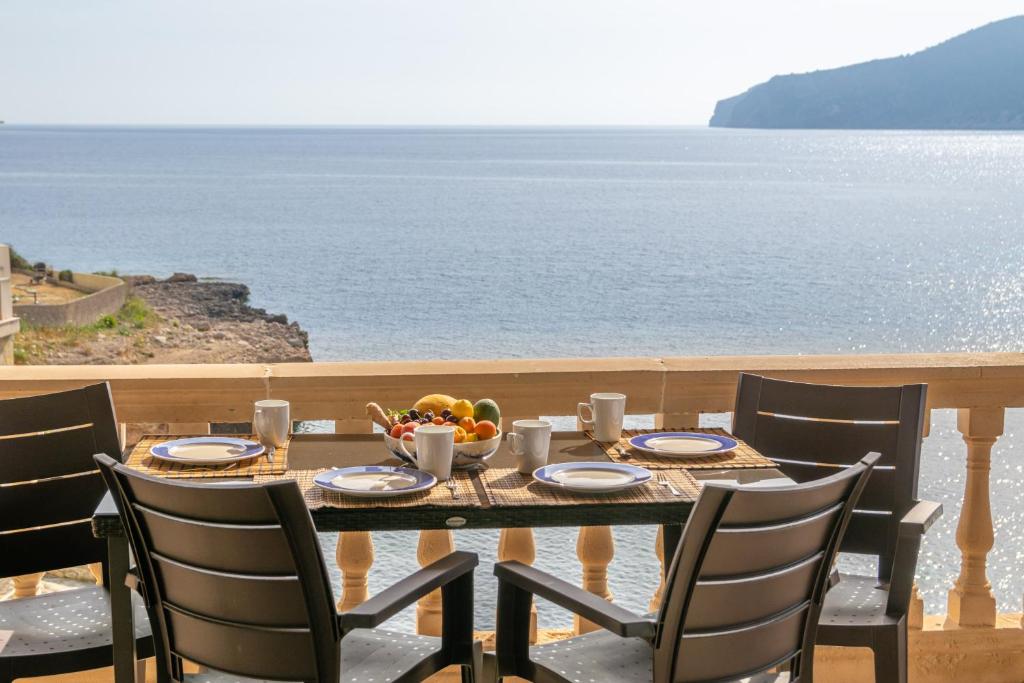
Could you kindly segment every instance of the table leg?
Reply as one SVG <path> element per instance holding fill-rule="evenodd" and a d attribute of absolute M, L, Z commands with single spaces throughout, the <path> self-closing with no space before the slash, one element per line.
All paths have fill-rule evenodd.
<path fill-rule="evenodd" d="M 131 590 L 124 584 L 129 567 L 129 549 L 127 536 L 110 536 L 107 540 L 109 571 L 109 585 L 112 625 L 112 643 L 114 679 L 115 683 L 136 683 L 136 665 L 135 634 Z"/>
<path fill-rule="evenodd" d="M 678 524 L 665 524 L 663 527 L 663 543 L 664 551 L 663 572 L 665 577 L 667 578 L 682 534 L 683 526 Z"/>

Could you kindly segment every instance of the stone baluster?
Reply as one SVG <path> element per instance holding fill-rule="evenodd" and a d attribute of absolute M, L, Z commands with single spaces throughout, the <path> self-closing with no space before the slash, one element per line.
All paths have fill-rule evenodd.
<path fill-rule="evenodd" d="M 13 578 L 14 594 L 15 598 L 31 597 L 36 595 L 39 584 L 44 574 L 43 572 L 35 573 L 18 576 Z"/>
<path fill-rule="evenodd" d="M 653 612 L 660 608 L 663 596 L 665 585 L 665 560 L 664 537 L 664 526 L 659 526 L 656 539 L 655 552 L 659 562 L 659 584 L 649 604 L 649 610 Z"/>
<path fill-rule="evenodd" d="M 88 568 L 93 577 L 96 584 L 98 585 L 102 585 L 104 579 L 103 574 L 103 567 L 102 563 L 93 563 L 88 565 Z"/>
<path fill-rule="evenodd" d="M 908 628 L 921 630 L 923 628 L 924 606 L 923 600 L 920 595 L 917 582 L 915 581 L 912 586 L 908 615 Z M 930 429 L 932 413 L 931 409 L 926 409 L 923 424 L 923 429 L 922 438 L 927 438 L 930 434 Z"/>
<path fill-rule="evenodd" d="M 368 598 L 368 575 L 374 560 L 374 548 L 371 532 L 340 532 L 336 549 L 336 560 L 342 574 L 342 594 L 338 604 L 338 611 L 344 612 L 356 607 Z"/>
<path fill-rule="evenodd" d="M 420 530 L 417 552 L 417 558 L 421 568 L 446 556 L 455 550 L 452 532 L 447 530 Z M 416 632 L 422 635 L 441 636 L 442 617 L 441 590 L 437 589 L 420 600 L 417 606 L 416 617 Z"/>
<path fill-rule="evenodd" d="M 577 555 L 582 565 L 582 588 L 611 602 L 613 597 L 608 587 L 608 567 L 614 557 L 614 542 L 611 528 L 607 526 L 597 526 L 593 527 L 581 527 L 577 543 Z M 581 634 L 592 631 L 599 627 L 577 615 L 574 618 L 574 633 Z"/>
<path fill-rule="evenodd" d="M 655 429 L 669 429 L 682 430 L 699 428 L 700 413 L 658 413 L 654 415 Z M 664 543 L 664 526 L 658 530 L 655 548 L 655 553 L 659 562 L 659 583 L 649 604 L 649 610 L 654 611 L 660 607 L 665 587 L 666 561 Z"/>
<path fill-rule="evenodd" d="M 368 577 L 375 555 L 371 532 L 339 532 L 336 548 L 336 561 L 342 575 L 341 597 L 338 603 L 338 610 L 342 612 L 347 611 L 359 605 L 369 597 L 368 586 Z M 368 419 L 339 419 L 334 422 L 334 433 L 343 434 L 372 432 L 372 425 Z"/>
<path fill-rule="evenodd" d="M 966 408 L 958 410 L 958 427 L 967 446 L 967 471 L 962 508 L 956 534 L 956 541 L 962 556 L 960 573 L 948 597 L 948 620 L 959 627 L 975 626 L 994 626 L 996 619 L 996 604 L 986 572 L 987 555 L 993 545 L 994 537 L 989 495 L 991 449 L 1003 432 L 1005 409 L 986 407 L 981 408 Z"/>

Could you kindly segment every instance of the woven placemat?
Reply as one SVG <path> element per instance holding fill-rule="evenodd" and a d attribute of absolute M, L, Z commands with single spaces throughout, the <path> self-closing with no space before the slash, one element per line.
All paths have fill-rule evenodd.
<path fill-rule="evenodd" d="M 225 465 L 191 466 L 163 461 L 152 457 L 149 452 L 152 446 L 172 440 L 190 437 L 186 436 L 154 435 L 144 435 L 131 451 L 126 464 L 131 467 L 147 474 L 169 478 L 241 478 L 267 474 L 278 474 L 286 471 L 289 444 L 276 448 L 273 463 L 268 462 L 266 454 L 241 463 Z M 255 439 L 254 435 L 225 435 L 231 438 Z"/>
<path fill-rule="evenodd" d="M 329 507 L 342 509 L 375 508 L 405 508 L 425 506 L 446 507 L 481 507 L 480 500 L 474 489 L 468 473 L 464 471 L 453 472 L 452 479 L 456 484 L 459 498 L 453 498 L 452 493 L 443 482 L 424 492 L 391 498 L 359 498 L 324 490 L 314 484 L 313 479 L 319 474 L 331 468 L 321 468 L 313 470 L 292 470 L 280 475 L 259 475 L 254 478 L 254 483 L 262 483 L 292 479 L 298 482 L 308 508 L 312 510 Z"/>
<path fill-rule="evenodd" d="M 683 496 L 674 496 L 666 487 L 656 484 L 654 480 L 647 484 L 616 492 L 604 494 L 592 494 L 574 493 L 536 482 L 530 475 L 523 475 L 513 468 L 489 468 L 479 473 L 489 500 L 493 506 L 539 506 L 576 505 L 614 503 L 661 503 L 695 501 L 701 489 L 697 481 L 689 472 L 679 469 L 657 473 L 667 477 Z"/>
<path fill-rule="evenodd" d="M 624 457 L 613 445 L 606 442 L 598 442 L 613 461 L 635 465 L 652 469 L 727 469 L 774 468 L 778 465 L 764 456 L 747 444 L 720 428 L 679 430 L 727 436 L 736 440 L 738 447 L 729 453 L 685 458 L 655 455 L 632 448 L 627 441 L 631 438 L 638 435 L 662 432 L 669 430 L 624 430 L 619 442 L 626 452 Z M 596 441 L 591 432 L 586 432 L 587 436 Z"/>

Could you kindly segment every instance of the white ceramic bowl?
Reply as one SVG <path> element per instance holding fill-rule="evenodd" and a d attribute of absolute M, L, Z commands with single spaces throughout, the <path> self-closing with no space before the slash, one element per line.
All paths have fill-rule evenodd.
<path fill-rule="evenodd" d="M 453 468 L 459 468 L 470 467 L 487 460 L 498 450 L 503 435 L 500 431 L 495 437 L 481 441 L 454 444 L 454 453 Z M 418 465 L 414 459 L 410 460 L 400 445 L 398 440 L 385 433 L 384 437 L 386 446 L 390 453 L 401 460 L 414 466 Z M 406 448 L 415 456 L 415 441 L 407 441 Z"/>

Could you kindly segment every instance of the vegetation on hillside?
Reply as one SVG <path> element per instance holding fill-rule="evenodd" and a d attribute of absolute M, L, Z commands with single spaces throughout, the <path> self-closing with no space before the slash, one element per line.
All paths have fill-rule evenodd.
<path fill-rule="evenodd" d="M 128 297 L 125 303 L 116 314 L 104 316 L 90 325 L 67 325 L 59 327 L 47 327 L 27 325 L 23 322 L 21 332 L 14 337 L 14 355 L 16 364 L 34 364 L 63 349 L 74 348 L 93 340 L 102 335 L 118 335 L 126 338 L 126 342 L 137 345 L 144 344 L 144 331 L 156 325 L 161 318 L 142 299 L 134 295 Z"/>
<path fill-rule="evenodd" d="M 1024 129 L 1024 89 L 1021 75 L 1024 71 L 1024 15 L 991 23 L 914 54 L 808 73 L 777 76 L 737 96 L 719 101 L 710 123 L 712 127 L 866 129 L 950 129 L 1011 130 Z"/>

